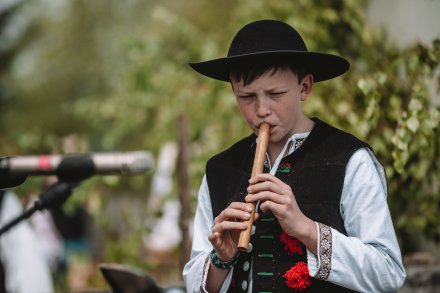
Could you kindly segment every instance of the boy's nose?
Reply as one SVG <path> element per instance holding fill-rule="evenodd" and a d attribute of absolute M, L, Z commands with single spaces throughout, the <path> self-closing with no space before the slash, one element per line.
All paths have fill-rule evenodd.
<path fill-rule="evenodd" d="M 262 98 L 258 98 L 257 100 L 256 107 L 256 111 L 257 115 L 261 117 L 265 117 L 267 116 L 271 113 L 270 106 L 270 105 L 266 99 Z"/>

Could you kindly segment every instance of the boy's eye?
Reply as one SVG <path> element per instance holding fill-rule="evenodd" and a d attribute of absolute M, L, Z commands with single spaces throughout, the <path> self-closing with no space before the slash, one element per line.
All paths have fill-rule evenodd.
<path fill-rule="evenodd" d="M 280 96 L 286 92 L 273 92 L 269 94 L 272 96 Z"/>
<path fill-rule="evenodd" d="M 249 99 L 253 97 L 253 95 L 240 95 L 239 98 L 244 99 Z"/>

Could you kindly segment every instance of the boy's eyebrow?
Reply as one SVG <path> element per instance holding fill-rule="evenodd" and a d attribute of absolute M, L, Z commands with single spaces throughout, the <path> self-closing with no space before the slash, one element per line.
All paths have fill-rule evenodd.
<path fill-rule="evenodd" d="M 255 93 L 255 92 L 250 90 L 248 91 L 236 91 L 236 94 L 239 95 L 250 95 Z"/>
<path fill-rule="evenodd" d="M 281 85 L 277 86 L 274 86 L 265 90 L 266 92 L 275 91 L 283 91 L 288 89 L 287 86 Z"/>
<path fill-rule="evenodd" d="M 240 86 L 236 87 L 233 87 L 234 91 L 234 92 L 239 93 L 253 93 L 254 91 L 247 86 Z"/>
<path fill-rule="evenodd" d="M 283 92 L 288 91 L 289 87 L 286 85 L 275 85 L 273 86 L 272 86 L 266 89 L 264 89 L 264 92 L 268 93 L 273 92 L 281 92 L 279 91 Z"/>

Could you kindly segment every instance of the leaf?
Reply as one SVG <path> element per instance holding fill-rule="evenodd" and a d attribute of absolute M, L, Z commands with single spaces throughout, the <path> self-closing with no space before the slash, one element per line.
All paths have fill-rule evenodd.
<path fill-rule="evenodd" d="M 420 125 L 420 123 L 418 119 L 416 117 L 412 116 L 406 121 L 406 125 L 411 132 L 416 133 Z"/>
<path fill-rule="evenodd" d="M 416 99 L 412 98 L 414 99 L 411 99 L 409 104 L 408 106 L 409 110 L 416 113 L 423 109 L 423 105 L 420 100 Z"/>

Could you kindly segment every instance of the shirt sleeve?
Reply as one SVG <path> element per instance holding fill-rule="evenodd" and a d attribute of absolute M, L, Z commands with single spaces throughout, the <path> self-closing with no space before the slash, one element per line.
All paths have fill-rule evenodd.
<path fill-rule="evenodd" d="M 22 221 L 0 237 L 0 256 L 4 266 L 6 279 L 5 281 L 7 292 L 53 292 L 52 280 L 48 262 L 45 258 L 43 251 L 37 240 L 37 236 L 27 221 Z M 0 227 L 4 225 L 22 213 L 22 206 L 15 194 L 11 192 L 6 192 L 3 201 L 2 211 L 0 211 Z"/>
<path fill-rule="evenodd" d="M 208 235 L 210 235 L 213 222 L 213 216 L 208 185 L 207 186 L 206 174 L 203 178 L 199 191 L 198 198 L 198 203 L 195 215 L 193 232 L 192 247 L 190 259 L 183 269 L 183 276 L 187 292 L 206 292 L 206 280 L 210 263 L 209 253 L 213 248 L 208 239 Z M 220 290 L 221 293 L 226 292 L 231 282 L 233 269 L 231 269 Z"/>
<path fill-rule="evenodd" d="M 330 227 L 318 223 L 318 258 L 308 250 L 309 271 L 312 276 L 361 292 L 396 292 L 402 285 L 406 276 L 387 201 L 387 191 L 385 175 L 383 168 L 369 149 L 361 149 L 354 153 L 348 164 L 341 197 L 341 212 L 347 236 Z"/>

